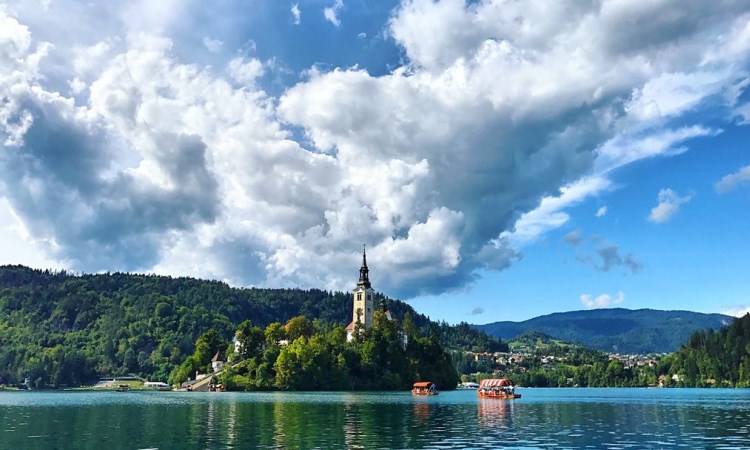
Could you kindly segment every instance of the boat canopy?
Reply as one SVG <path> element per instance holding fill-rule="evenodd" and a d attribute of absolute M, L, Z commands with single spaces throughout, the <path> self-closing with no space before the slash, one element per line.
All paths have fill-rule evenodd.
<path fill-rule="evenodd" d="M 511 380 L 504 378 L 500 379 L 485 379 L 481 380 L 480 384 L 480 388 L 494 387 L 498 387 L 515 386 Z"/>
<path fill-rule="evenodd" d="M 413 387 L 416 388 L 429 388 L 433 383 L 429 381 L 421 381 L 423 382 L 418 382 L 414 383 Z"/>

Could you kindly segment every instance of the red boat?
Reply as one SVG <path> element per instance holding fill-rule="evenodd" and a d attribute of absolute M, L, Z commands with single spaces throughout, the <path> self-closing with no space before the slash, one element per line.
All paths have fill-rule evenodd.
<path fill-rule="evenodd" d="M 425 381 L 421 382 L 417 382 L 413 384 L 412 394 L 416 396 L 427 396 L 438 395 L 438 392 L 434 383 L 429 381 Z"/>
<path fill-rule="evenodd" d="M 504 378 L 499 379 L 485 379 L 481 380 L 478 391 L 478 398 L 497 399 L 512 399 L 521 398 L 521 394 L 515 393 L 515 385 L 511 380 Z"/>

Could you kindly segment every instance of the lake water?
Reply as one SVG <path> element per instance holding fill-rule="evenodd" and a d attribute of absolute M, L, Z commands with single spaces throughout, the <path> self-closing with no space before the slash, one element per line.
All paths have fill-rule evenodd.
<path fill-rule="evenodd" d="M 524 398 L 511 401 L 478 399 L 474 390 L 443 392 L 438 396 L 413 398 L 409 393 L 241 393 L 113 392 L 0 392 L 0 449 L 216 449 L 225 448 L 332 449 L 555 448 L 627 448 L 750 449 L 750 390 L 708 389 L 582 389 L 518 389 Z"/>

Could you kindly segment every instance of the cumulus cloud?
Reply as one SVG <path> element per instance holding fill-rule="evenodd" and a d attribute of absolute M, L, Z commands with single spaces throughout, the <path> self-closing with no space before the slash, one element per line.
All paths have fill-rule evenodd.
<path fill-rule="evenodd" d="M 292 15 L 293 19 L 293 23 L 298 26 L 301 22 L 301 11 L 298 3 L 296 3 L 291 5 L 291 7 L 290 11 Z"/>
<path fill-rule="evenodd" d="M 324 8 L 324 16 L 326 20 L 330 22 L 337 27 L 339 27 L 341 23 L 339 17 L 338 19 L 338 14 L 344 6 L 343 0 L 335 0 L 334 5 L 329 7 Z"/>
<path fill-rule="evenodd" d="M 605 216 L 607 212 L 607 206 L 603 206 L 599 208 L 595 214 L 595 216 L 599 218 Z"/>
<path fill-rule="evenodd" d="M 152 2 L 137 1 L 123 10 L 102 2 L 52 2 L 44 15 L 30 2 L 14 2 L 12 15 L 0 9 L 0 181 L 0 192 L 34 241 L 56 243 L 46 250 L 53 259 L 69 261 L 73 270 L 140 270 L 215 278 L 243 284 L 348 289 L 365 242 L 376 288 L 401 297 L 449 291 L 473 282 L 482 270 L 501 270 L 521 258 L 520 248 L 570 220 L 566 208 L 611 188 L 610 172 L 644 158 L 663 157 L 685 151 L 691 138 L 718 134 L 720 129 L 693 122 L 691 113 L 708 99 L 747 89 L 738 83 L 748 60 L 748 3 L 728 0 L 720 9 L 699 1 L 577 3 L 536 6 L 534 2 L 408 0 L 395 9 L 384 27 L 405 58 L 389 73 L 376 76 L 359 67 L 310 70 L 287 87 L 264 90 L 264 70 L 274 63 L 246 57 L 219 60 L 207 68 L 190 59 L 196 36 L 227 36 L 204 26 L 233 21 L 199 19 L 226 9 L 194 10 L 183 0 L 170 0 L 153 9 Z M 636 272 L 641 263 L 616 247 L 590 250 L 590 264 L 604 271 L 620 267 Z M 344 2 L 337 0 L 324 10 L 325 19 L 339 27 Z M 77 33 L 66 32 L 70 23 L 82 24 Z"/>
<path fill-rule="evenodd" d="M 228 65 L 228 72 L 234 80 L 242 84 L 249 85 L 253 85 L 258 77 L 262 76 L 264 72 L 264 68 L 262 63 L 256 59 L 235 58 L 230 61 Z"/>
<path fill-rule="evenodd" d="M 688 203 L 692 198 L 692 193 L 681 197 L 671 189 L 661 189 L 658 195 L 658 205 L 652 209 L 648 217 L 649 220 L 656 223 L 662 223 L 671 219 L 679 210 L 682 205 Z"/>
<path fill-rule="evenodd" d="M 607 308 L 612 306 L 621 304 L 624 300 L 625 296 L 621 290 L 614 298 L 607 294 L 602 294 L 596 297 L 595 298 L 588 294 L 584 294 L 579 297 L 583 305 L 588 309 L 592 309 Z"/>
<path fill-rule="evenodd" d="M 725 176 L 715 184 L 714 188 L 718 193 L 723 194 L 730 192 L 747 183 L 750 182 L 750 165 L 741 168 L 735 172 Z"/>

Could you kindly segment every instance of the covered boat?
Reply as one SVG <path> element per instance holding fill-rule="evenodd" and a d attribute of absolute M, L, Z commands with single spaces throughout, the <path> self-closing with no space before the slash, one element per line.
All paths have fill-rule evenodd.
<path fill-rule="evenodd" d="M 427 381 L 420 381 L 422 382 L 417 382 L 413 384 L 412 394 L 418 396 L 426 396 L 437 395 L 439 394 L 437 390 L 436 386 L 433 382 Z"/>
<path fill-rule="evenodd" d="M 504 399 L 510 399 L 521 398 L 521 394 L 515 393 L 515 385 L 511 380 L 504 378 L 499 379 L 485 379 L 481 380 L 478 391 L 478 397 L 481 398 Z"/>

